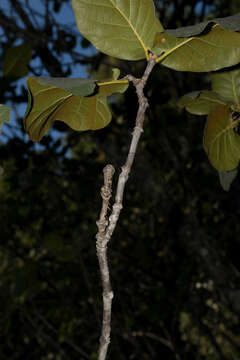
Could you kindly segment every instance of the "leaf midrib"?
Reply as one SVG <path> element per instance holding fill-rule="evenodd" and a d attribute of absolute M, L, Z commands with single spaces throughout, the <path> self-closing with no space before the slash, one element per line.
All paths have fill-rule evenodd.
<path fill-rule="evenodd" d="M 238 120 L 236 120 L 234 121 L 228 125 L 217 134 L 213 139 L 211 143 L 211 146 L 216 142 L 218 138 L 224 135 L 224 133 L 225 133 L 233 129 L 233 128 L 236 124 L 237 126 Z"/>
<path fill-rule="evenodd" d="M 133 26 L 129 19 L 126 16 L 116 4 L 114 4 L 113 0 L 111 0 L 109 1 L 113 4 L 111 5 L 117 9 L 115 10 L 118 10 L 121 15 L 127 22 L 136 36 L 140 43 L 143 49 L 144 49 L 145 55 L 148 61 L 149 59 L 148 50 L 141 38 L 137 31 L 136 30 Z"/>

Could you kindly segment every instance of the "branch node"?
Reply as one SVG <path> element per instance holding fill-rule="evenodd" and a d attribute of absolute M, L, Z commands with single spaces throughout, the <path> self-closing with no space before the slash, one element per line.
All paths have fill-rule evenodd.
<path fill-rule="evenodd" d="M 137 125 L 136 127 L 135 125 L 134 131 L 136 128 L 136 130 L 141 132 L 142 134 L 144 132 L 143 128 Z"/>
<path fill-rule="evenodd" d="M 105 291 L 107 292 L 103 292 L 103 297 L 104 297 L 109 300 L 112 300 L 114 296 L 114 295 L 113 291 Z"/>

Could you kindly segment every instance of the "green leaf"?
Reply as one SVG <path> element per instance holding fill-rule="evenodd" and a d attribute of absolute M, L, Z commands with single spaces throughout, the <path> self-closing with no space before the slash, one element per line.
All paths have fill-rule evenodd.
<path fill-rule="evenodd" d="M 223 101 L 219 95 L 211 91 L 195 91 L 185 95 L 179 100 L 178 105 L 181 107 L 185 107 L 187 111 L 193 114 L 200 115 L 206 115 L 210 113 L 212 109 L 219 105 L 228 105 Z"/>
<path fill-rule="evenodd" d="M 210 161 L 213 166 L 219 171 L 231 171 L 237 167 L 240 159 L 240 135 L 233 131 L 234 123 L 230 119 L 230 111 L 228 106 L 222 106 L 220 105 L 212 110 L 208 116 L 208 119 L 205 127 L 204 138 L 204 147 L 208 155 Z"/>
<path fill-rule="evenodd" d="M 1 129 L 3 124 L 5 123 L 3 122 L 9 122 L 10 118 L 10 108 L 8 106 L 0 104 L 0 132 L 1 134 Z"/>
<path fill-rule="evenodd" d="M 38 82 L 43 85 L 48 85 L 63 89 L 69 92 L 74 95 L 87 96 L 93 94 L 94 90 L 96 86 L 96 81 L 94 80 L 89 79 L 67 78 L 54 78 L 38 77 Z"/>
<path fill-rule="evenodd" d="M 202 34 L 205 30 L 207 32 L 211 31 L 211 27 L 215 24 L 218 24 L 224 29 L 232 31 L 239 31 L 240 29 L 240 13 L 230 16 L 222 18 L 217 18 L 196 24 L 196 25 L 189 26 L 177 28 L 172 30 L 168 29 L 165 31 L 170 35 L 176 37 L 190 37 Z"/>
<path fill-rule="evenodd" d="M 113 68 L 112 71 L 113 72 L 112 76 L 113 80 L 117 80 L 119 78 L 120 74 L 120 70 L 117 68 Z"/>
<path fill-rule="evenodd" d="M 145 58 L 149 59 L 148 51 L 153 45 L 155 34 L 164 30 L 156 16 L 153 1 L 151 0 L 73 0 L 72 4 L 74 11 L 78 28 L 82 35 L 88 39 L 97 49 L 106 54 L 112 56 L 122 59 L 131 60 L 137 60 Z"/>
<path fill-rule="evenodd" d="M 32 55 L 32 51 L 30 47 L 26 44 L 24 44 L 19 46 L 8 48 L 5 54 L 3 64 L 3 75 L 6 77 L 16 79 L 25 76 L 28 72 L 28 65 L 31 59 Z"/>
<path fill-rule="evenodd" d="M 225 191 L 229 191 L 232 183 L 236 177 L 238 172 L 238 169 L 235 169 L 231 171 L 220 171 L 218 172 L 219 176 L 220 183 L 222 187 Z"/>
<path fill-rule="evenodd" d="M 111 113 L 107 104 L 107 97 L 116 92 L 124 92 L 128 86 L 128 80 L 111 80 L 103 82 L 97 82 L 93 80 L 77 79 L 52 79 L 28 77 L 27 82 L 29 93 L 29 102 L 24 121 L 25 130 L 29 133 L 31 140 L 36 141 L 40 141 L 50 128 L 55 120 L 62 121 L 69 125 L 72 129 L 80 131 L 87 130 L 96 130 L 105 127 L 111 120 Z M 83 96 L 77 95 L 81 93 Z"/>
<path fill-rule="evenodd" d="M 234 69 L 236 70 L 227 71 L 216 73 L 212 75 L 212 86 L 213 90 L 219 94 L 227 101 L 239 107 L 240 103 L 240 69 Z"/>
<path fill-rule="evenodd" d="M 93 94 L 96 87 L 96 80 L 82 79 L 52 78 L 40 77 L 36 78 L 32 77 L 28 77 L 27 84 L 29 89 L 28 94 L 28 104 L 27 109 L 25 115 L 25 119 L 32 108 L 33 102 L 33 98 L 32 93 L 35 93 L 35 81 L 33 80 L 37 79 L 37 83 L 41 84 L 45 86 L 54 87 L 59 89 L 58 94 L 60 89 L 65 90 L 60 93 L 67 95 L 66 96 L 70 93 L 74 95 L 87 96 Z M 40 101 L 44 101 L 46 105 L 45 110 L 51 105 L 52 107 L 52 98 L 47 99 L 44 92 L 43 94 L 39 94 Z M 29 91 L 31 87 L 32 91 Z M 54 96 L 52 91 L 52 95 Z"/>
<path fill-rule="evenodd" d="M 181 71 L 205 72 L 217 70 L 225 67 L 229 67 L 240 62 L 240 33 L 224 29 L 218 25 L 214 25 L 210 32 L 200 36 L 180 38 L 171 36 L 167 32 L 163 32 L 156 35 L 155 40 L 155 45 L 152 50 L 156 55 L 160 55 L 157 61 L 170 68 Z"/>

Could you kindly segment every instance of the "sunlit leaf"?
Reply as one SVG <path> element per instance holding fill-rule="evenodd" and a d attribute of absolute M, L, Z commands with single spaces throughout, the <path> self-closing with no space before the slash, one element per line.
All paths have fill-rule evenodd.
<path fill-rule="evenodd" d="M 16 79 L 25 76 L 28 72 L 28 65 L 31 59 L 32 55 L 32 51 L 30 47 L 26 44 L 22 45 L 8 48 L 5 54 L 3 64 L 3 74 L 5 77 L 12 78 Z"/>
<path fill-rule="evenodd" d="M 163 32 L 156 35 L 155 40 L 155 45 L 152 50 L 155 54 L 160 55 L 158 61 L 164 65 L 173 69 L 181 71 L 187 71 L 202 72 L 218 70 L 224 67 L 229 67 L 240 62 L 240 33 L 224 29 L 218 25 L 214 25 L 210 32 L 200 36 L 180 38 L 178 37 L 174 37 L 166 32 Z"/>
<path fill-rule="evenodd" d="M 240 159 L 240 136 L 233 129 L 234 125 L 230 119 L 230 111 L 228 106 L 218 106 L 212 110 L 208 116 L 204 134 L 204 147 L 208 155 L 210 161 L 213 166 L 219 171 L 231 171 L 237 167 Z"/>
<path fill-rule="evenodd" d="M 153 1 L 151 0 L 73 0 L 72 4 L 74 11 L 78 28 L 82 35 L 88 39 L 95 47 L 105 54 L 119 58 L 129 60 L 136 60 L 148 58 L 148 51 L 153 45 L 155 34 L 164 30 L 156 16 Z"/>
<path fill-rule="evenodd" d="M 0 132 L 1 134 L 1 129 L 4 123 L 5 122 L 9 122 L 10 118 L 10 108 L 8 106 L 0 104 Z"/>
<path fill-rule="evenodd" d="M 166 32 L 170 35 L 176 37 L 190 37 L 202 34 L 203 32 L 204 31 L 209 32 L 214 24 L 218 24 L 224 29 L 234 31 L 239 31 L 240 29 L 240 13 L 234 15 L 222 18 L 217 18 L 196 24 L 191 26 L 182 27 L 175 29 L 171 29 L 173 30 L 167 29 Z"/>
<path fill-rule="evenodd" d="M 28 108 L 25 115 L 24 124 L 26 130 L 33 141 L 40 141 L 50 128 L 55 120 L 62 121 L 69 125 L 72 129 L 80 131 L 87 130 L 96 130 L 105 127 L 111 120 L 111 113 L 107 104 L 107 97 L 116 92 L 124 92 L 128 86 L 128 80 L 123 80 L 111 79 L 104 82 L 97 82 L 93 80 L 75 79 L 62 79 L 40 78 L 28 77 L 27 82 L 29 93 L 29 101 Z M 116 71 L 112 77 L 117 76 Z M 79 96 L 80 93 L 85 96 Z"/>
<path fill-rule="evenodd" d="M 219 176 L 220 183 L 222 187 L 225 191 L 229 191 L 232 183 L 236 177 L 238 172 L 238 169 L 235 169 L 231 171 L 220 171 L 218 172 Z"/>
<path fill-rule="evenodd" d="M 181 107 L 185 107 L 187 111 L 188 111 L 193 114 L 200 115 L 205 115 L 209 114 L 212 109 L 219 105 L 228 105 L 223 101 L 219 95 L 211 91 L 195 91 L 185 95 L 179 100 L 178 105 Z"/>
<path fill-rule="evenodd" d="M 219 72 L 212 75 L 212 86 L 213 90 L 219 94 L 225 99 L 235 105 L 238 106 L 240 105 L 240 69 L 235 69 L 235 70 Z"/>

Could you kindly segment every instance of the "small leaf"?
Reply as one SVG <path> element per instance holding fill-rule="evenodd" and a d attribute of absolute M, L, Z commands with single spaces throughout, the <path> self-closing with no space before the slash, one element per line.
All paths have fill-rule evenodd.
<path fill-rule="evenodd" d="M 119 78 L 120 74 L 120 70 L 117 68 L 113 68 L 112 70 L 113 74 L 112 78 L 113 76 L 113 80 L 117 80 Z"/>
<path fill-rule="evenodd" d="M 239 31 L 240 29 L 240 13 L 230 16 L 222 18 L 217 18 L 203 22 L 190 26 L 182 27 L 175 29 L 172 30 L 168 29 L 165 31 L 170 35 L 176 37 L 190 37 L 202 34 L 205 31 L 209 32 L 214 24 L 218 24 L 224 29 L 232 31 Z"/>
<path fill-rule="evenodd" d="M 24 121 L 25 130 L 29 133 L 31 140 L 39 142 L 51 127 L 52 123 L 56 120 L 62 121 L 69 125 L 72 129 L 80 131 L 87 130 L 96 130 L 105 127 L 111 120 L 111 113 L 107 104 L 107 97 L 111 95 L 115 92 L 124 92 L 128 86 L 128 80 L 115 80 L 111 79 L 104 82 L 97 82 L 93 80 L 77 79 L 62 79 L 40 78 L 28 77 L 27 82 L 29 93 L 29 102 Z"/>
<path fill-rule="evenodd" d="M 148 51 L 153 45 L 155 34 L 164 30 L 156 16 L 153 1 L 151 0 L 73 0 L 72 4 L 74 11 L 78 28 L 82 35 L 90 41 L 97 49 L 106 54 L 112 56 L 122 59 L 131 60 L 138 60 L 146 57 L 148 60 Z"/>
<path fill-rule="evenodd" d="M 223 101 L 219 95 L 211 91 L 195 91 L 185 95 L 179 100 L 178 105 L 181 107 L 185 107 L 187 111 L 193 114 L 200 115 L 205 115 L 209 114 L 212 109 L 219 105 L 228 105 Z"/>
<path fill-rule="evenodd" d="M 231 171 L 220 171 L 218 172 L 219 176 L 220 183 L 222 187 L 225 191 L 229 191 L 232 183 L 236 177 L 238 172 L 238 169 L 235 169 Z"/>
<path fill-rule="evenodd" d="M 240 62 L 240 33 L 224 29 L 218 25 L 214 25 L 210 32 L 200 36 L 180 38 L 169 35 L 166 31 L 156 35 L 155 40 L 155 45 L 152 50 L 156 55 L 160 55 L 157 61 L 170 68 L 181 71 L 188 71 L 201 72 L 214 71 L 225 67 L 229 67 Z"/>
<path fill-rule="evenodd" d="M 10 108 L 8 106 L 0 104 L 0 132 L 1 134 L 1 129 L 4 123 L 5 122 L 9 122 L 10 118 Z"/>
<path fill-rule="evenodd" d="M 213 90 L 219 94 L 227 101 L 238 106 L 240 105 L 240 69 L 234 69 L 236 70 L 218 72 L 212 75 L 212 86 Z"/>
<path fill-rule="evenodd" d="M 234 124 L 230 121 L 230 111 L 228 106 L 218 106 L 212 110 L 208 116 L 208 119 L 205 127 L 204 136 L 204 147 L 208 155 L 210 161 L 213 166 L 219 171 L 231 171 L 237 167 L 240 159 L 240 135 L 233 131 Z"/>
<path fill-rule="evenodd" d="M 31 59 L 32 55 L 32 51 L 30 47 L 26 44 L 22 45 L 8 48 L 6 52 L 4 57 L 3 68 L 3 75 L 6 77 L 16 79 L 25 76 L 28 72 L 28 65 Z"/>

